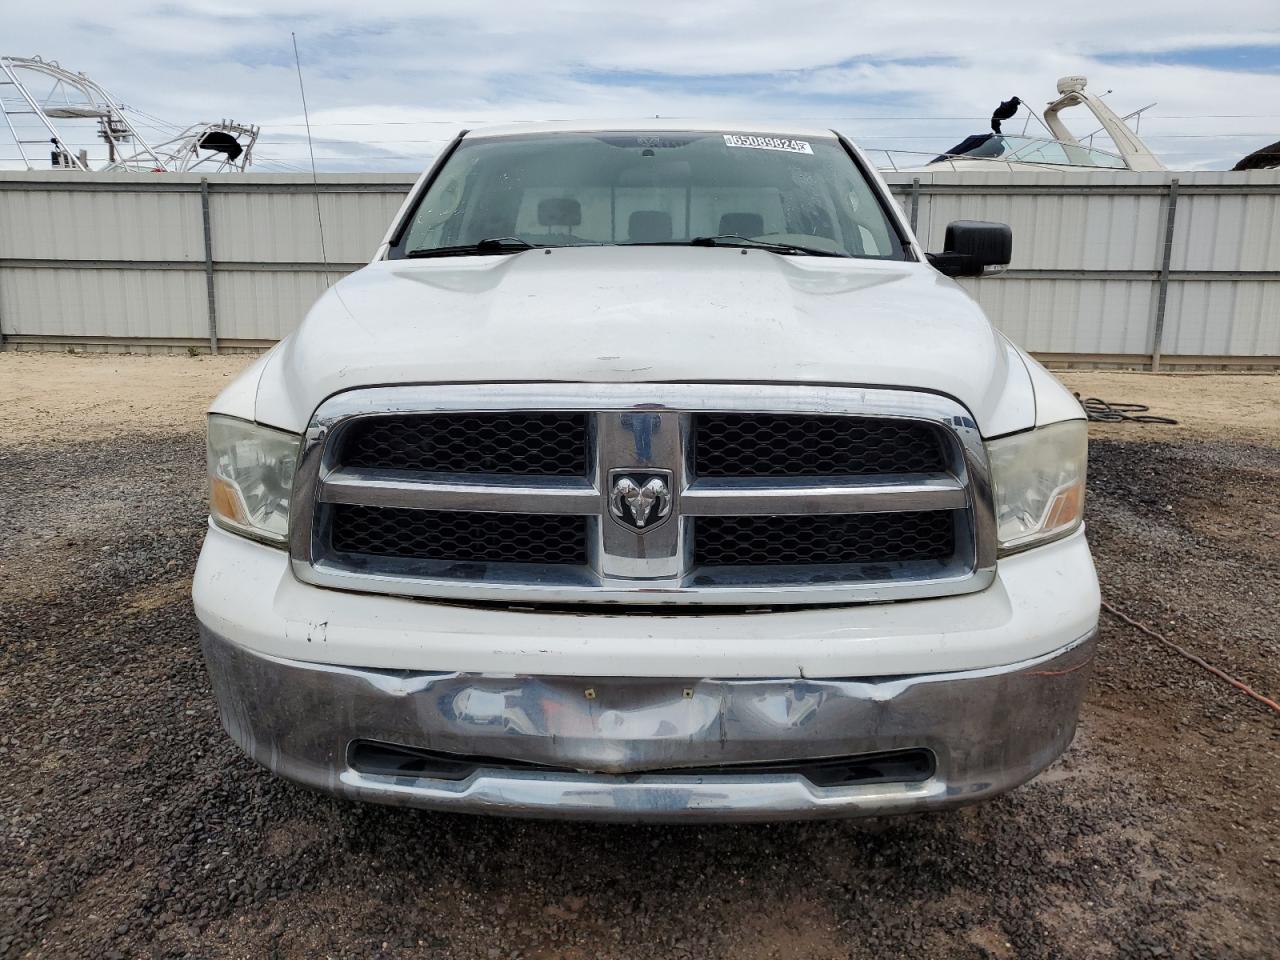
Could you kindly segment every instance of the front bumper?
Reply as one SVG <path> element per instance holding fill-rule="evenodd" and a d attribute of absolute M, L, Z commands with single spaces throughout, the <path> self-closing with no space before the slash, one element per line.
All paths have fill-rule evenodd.
<path fill-rule="evenodd" d="M 860 679 L 695 679 L 558 677 L 354 668 L 299 661 L 251 651 L 202 625 L 202 642 L 225 728 L 250 757 L 288 779 L 352 799 L 465 812 L 609 820 L 745 820 L 885 815 L 956 806 L 993 796 L 1029 780 L 1064 751 L 1072 738 L 1094 648 L 1093 632 L 1053 652 L 1001 668 Z M 705 767 L 921 749 L 931 751 L 936 765 L 927 780 L 820 787 L 794 773 L 705 772 Z M 460 780 L 360 772 L 351 763 L 351 745 L 364 739 L 477 758 L 478 769 Z M 505 768 L 500 760 L 555 766 L 557 771 Z"/>

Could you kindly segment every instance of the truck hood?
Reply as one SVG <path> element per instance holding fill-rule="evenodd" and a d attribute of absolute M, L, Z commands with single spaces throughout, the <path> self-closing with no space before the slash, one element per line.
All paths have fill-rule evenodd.
<path fill-rule="evenodd" d="M 945 394 L 965 404 L 987 436 L 1028 428 L 1035 420 L 1033 386 L 1017 351 L 993 330 L 979 307 L 960 287 L 922 263 L 783 256 L 763 250 L 677 247 L 584 247 L 491 256 L 376 262 L 341 280 L 317 302 L 301 326 L 266 362 L 256 393 L 255 417 L 262 423 L 301 431 L 320 402 L 337 392 L 372 385 L 480 382 L 770 382 L 903 387 Z"/>

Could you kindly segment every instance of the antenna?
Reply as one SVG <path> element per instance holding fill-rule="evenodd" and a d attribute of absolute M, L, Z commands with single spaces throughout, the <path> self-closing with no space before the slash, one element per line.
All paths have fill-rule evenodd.
<path fill-rule="evenodd" d="M 329 265 L 326 249 L 318 183 L 309 117 L 298 48 L 296 33 L 291 33 L 300 93 L 304 115 L 312 176 L 313 180 L 313 193 L 317 218 L 322 259 L 326 286 L 330 286 Z"/>

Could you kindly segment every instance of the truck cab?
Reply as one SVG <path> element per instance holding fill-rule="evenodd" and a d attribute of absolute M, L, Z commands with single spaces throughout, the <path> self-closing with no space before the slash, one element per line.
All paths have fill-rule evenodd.
<path fill-rule="evenodd" d="M 209 421 L 210 524 L 193 585 L 195 612 L 224 727 L 249 755 L 283 777 L 353 799 L 468 812 L 615 820 L 739 820 L 880 815 L 950 807 L 991 797 L 1032 778 L 1070 745 L 1094 647 L 1100 597 L 1083 527 L 1087 431 L 1081 407 L 1039 364 L 998 333 L 953 276 L 974 275 L 1010 259 L 1007 227 L 953 223 L 945 250 L 926 254 L 861 151 L 831 130 L 633 120 L 622 124 L 500 126 L 462 133 L 412 188 L 370 264 L 329 288 L 293 334 L 256 362 L 212 404 Z"/>

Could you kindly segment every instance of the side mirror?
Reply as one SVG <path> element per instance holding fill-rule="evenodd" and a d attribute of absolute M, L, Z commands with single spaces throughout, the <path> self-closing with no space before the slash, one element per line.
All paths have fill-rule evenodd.
<path fill-rule="evenodd" d="M 1008 265 L 1011 259 L 1012 243 L 1011 229 L 1005 224 L 990 222 L 962 220 L 950 223 L 946 228 L 944 252 L 939 254 L 927 254 L 927 260 L 940 272 L 949 277 L 981 276 L 986 267 Z"/>

